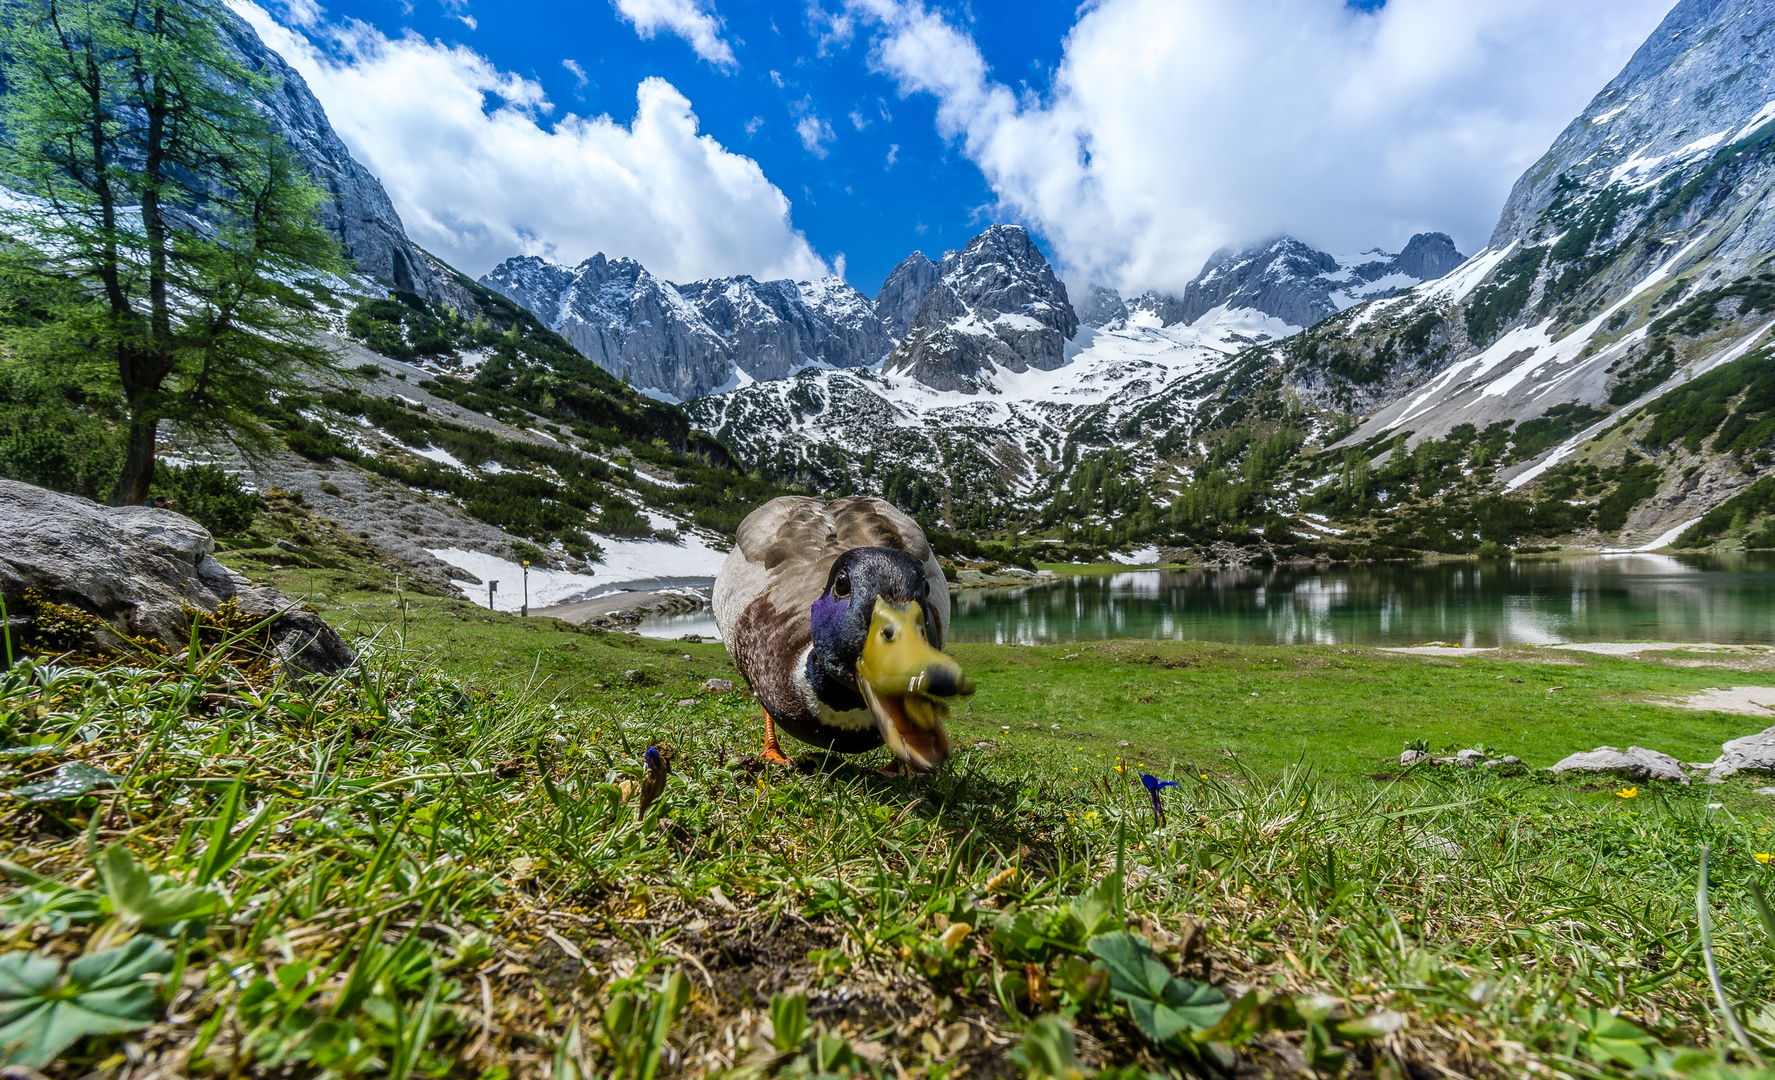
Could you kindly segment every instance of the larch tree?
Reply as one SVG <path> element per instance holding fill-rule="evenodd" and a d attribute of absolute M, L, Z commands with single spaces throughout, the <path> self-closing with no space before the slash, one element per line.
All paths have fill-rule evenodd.
<path fill-rule="evenodd" d="M 227 50 L 218 29 L 229 14 L 213 0 L 0 0 L 0 72 L 5 82 L 0 143 L 1 229 L 8 236 L 6 278 L 18 284 L 37 279 L 32 295 L 53 298 L 42 318 L 10 331 L 10 350 L 104 372 L 122 429 L 123 460 L 110 497 L 119 504 L 144 502 L 152 482 L 160 423 L 168 420 L 199 439 L 222 440 L 256 453 L 271 443 L 262 408 L 270 398 L 338 364 L 318 334 L 324 324 L 310 300 L 291 285 L 345 269 L 336 243 L 314 217 L 320 195 L 255 102 L 266 81 Z"/>

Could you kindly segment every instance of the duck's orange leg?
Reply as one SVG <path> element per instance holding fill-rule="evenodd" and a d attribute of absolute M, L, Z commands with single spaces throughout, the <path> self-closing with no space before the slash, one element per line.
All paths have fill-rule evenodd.
<path fill-rule="evenodd" d="M 766 763 L 780 765 L 794 765 L 793 759 L 784 754 L 778 743 L 774 721 L 767 708 L 762 710 L 764 714 L 765 733 L 764 744 L 761 757 Z"/>

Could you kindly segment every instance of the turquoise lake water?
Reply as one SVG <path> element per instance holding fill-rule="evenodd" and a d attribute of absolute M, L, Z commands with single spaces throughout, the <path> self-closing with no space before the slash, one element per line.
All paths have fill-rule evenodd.
<path fill-rule="evenodd" d="M 1144 571 L 1076 577 L 1025 588 L 961 592 L 953 599 L 952 640 L 1039 644 L 1120 638 L 1217 641 L 1243 643 L 1408 645 L 1440 641 L 1471 647 L 1580 641 L 1650 640 L 1775 644 L 1775 552 L 1705 556 L 1640 554 L 1482 561 L 1450 561 L 1239 570 Z"/>

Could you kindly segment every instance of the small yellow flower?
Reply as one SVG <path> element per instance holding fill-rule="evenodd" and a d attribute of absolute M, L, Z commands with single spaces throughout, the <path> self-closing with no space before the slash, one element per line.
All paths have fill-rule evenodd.
<path fill-rule="evenodd" d="M 1635 798 L 1638 794 L 1638 789 L 1635 785 L 1621 789 L 1615 793 L 1619 797 L 1625 799 L 1630 799 Z"/>
<path fill-rule="evenodd" d="M 1756 853 L 1752 856 L 1761 864 L 1768 865 L 1771 861 L 1775 857 L 1768 853 Z"/>
<path fill-rule="evenodd" d="M 944 948 L 953 951 L 973 929 L 970 924 L 961 922 L 952 923 L 943 931 L 938 940 Z"/>

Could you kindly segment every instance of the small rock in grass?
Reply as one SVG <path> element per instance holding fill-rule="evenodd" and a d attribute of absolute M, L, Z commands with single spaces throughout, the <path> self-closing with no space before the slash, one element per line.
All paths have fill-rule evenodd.
<path fill-rule="evenodd" d="M 1769 728 L 1762 732 L 1728 741 L 1722 745 L 1722 754 L 1712 765 L 1710 781 L 1722 780 L 1742 771 L 1765 773 L 1775 773 L 1775 728 Z"/>
<path fill-rule="evenodd" d="M 1484 759 L 1483 753 L 1475 749 L 1464 749 L 1457 752 L 1455 756 L 1455 763 L 1464 767 L 1477 767 Z"/>
<path fill-rule="evenodd" d="M 1461 856 L 1461 849 L 1453 840 L 1440 836 L 1427 834 L 1414 840 L 1412 847 L 1452 858 Z"/>
<path fill-rule="evenodd" d="M 626 682 L 635 685 L 641 685 L 647 681 L 647 677 L 646 673 L 638 669 L 628 669 L 623 672 L 623 677 Z"/>
<path fill-rule="evenodd" d="M 1414 749 L 1407 749 L 1400 755 L 1400 764 L 1407 767 L 1419 764 L 1431 762 L 1431 755 L 1423 751 Z"/>
<path fill-rule="evenodd" d="M 1500 759 L 1488 759 L 1481 764 L 1485 767 L 1496 767 L 1505 763 Z"/>
<path fill-rule="evenodd" d="M 731 693 L 735 687 L 732 681 L 724 678 L 710 678 L 701 684 L 700 690 L 705 693 L 720 695 Z"/>
<path fill-rule="evenodd" d="M 1640 780 L 1650 779 L 1672 781 L 1687 785 L 1690 780 L 1682 773 L 1680 762 L 1666 754 L 1634 746 L 1624 751 L 1612 746 L 1601 746 L 1592 751 L 1572 754 L 1549 768 L 1548 771 L 1559 773 L 1570 772 L 1609 773 Z"/>
<path fill-rule="evenodd" d="M 675 703 L 679 706 L 692 706 L 698 704 L 698 699 L 694 698 L 684 698 L 679 700 Z"/>
<path fill-rule="evenodd" d="M 1775 796 L 1775 787 L 1764 787 L 1762 788 L 1755 789 L 1754 793 L 1762 795 L 1768 795 Z"/>
<path fill-rule="evenodd" d="M 1512 766 L 1519 766 L 1524 764 L 1522 759 L 1514 755 L 1505 755 L 1500 761 L 1501 765 Z"/>

